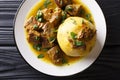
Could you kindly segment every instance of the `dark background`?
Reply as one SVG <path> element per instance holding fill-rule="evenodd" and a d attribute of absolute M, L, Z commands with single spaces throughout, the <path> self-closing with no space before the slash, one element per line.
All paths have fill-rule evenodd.
<path fill-rule="evenodd" d="M 24 0 L 0 0 L 0 80 L 120 80 L 120 0 L 97 0 L 98 3 L 102 9 L 104 14 L 106 18 L 107 26 L 107 38 L 106 43 L 103 50 L 98 58 L 94 64 L 84 71 L 78 74 L 72 76 L 66 77 L 54 77 L 46 75 L 37 71 L 28 65 L 20 55 L 17 49 L 14 41 L 13 32 L 13 20 L 15 16 L 15 14 L 18 8 L 22 2 Z"/>

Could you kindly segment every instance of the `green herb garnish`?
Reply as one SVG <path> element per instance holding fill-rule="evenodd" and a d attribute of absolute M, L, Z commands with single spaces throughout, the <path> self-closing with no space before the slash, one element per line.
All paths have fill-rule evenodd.
<path fill-rule="evenodd" d="M 40 10 L 37 12 L 37 15 L 40 19 L 43 15 L 43 14 Z"/>
<path fill-rule="evenodd" d="M 35 17 L 37 21 L 39 18 L 40 17 L 36 15 Z"/>
<path fill-rule="evenodd" d="M 38 20 L 39 22 L 43 22 L 43 18 L 39 18 Z"/>
<path fill-rule="evenodd" d="M 89 20 L 90 20 L 91 14 L 87 13 L 89 14 L 86 14 L 86 19 Z"/>
<path fill-rule="evenodd" d="M 62 64 L 64 64 L 68 63 L 67 59 L 63 58 L 62 60 Z"/>
<path fill-rule="evenodd" d="M 44 54 L 40 54 L 39 56 L 38 54 L 38 58 L 44 58 Z"/>
<path fill-rule="evenodd" d="M 64 21 L 67 17 L 67 13 L 64 11 L 62 13 L 62 22 L 64 22 Z"/>
<path fill-rule="evenodd" d="M 75 40 L 74 42 L 75 46 L 84 46 L 86 44 L 82 41 Z"/>
<path fill-rule="evenodd" d="M 34 30 L 38 28 L 38 25 L 36 23 L 33 27 Z"/>
<path fill-rule="evenodd" d="M 36 20 L 39 20 L 41 18 L 42 20 L 43 16 L 43 13 L 39 10 L 36 15 Z"/>
<path fill-rule="evenodd" d="M 35 35 L 35 40 L 40 40 L 40 37 L 36 36 Z"/>
<path fill-rule="evenodd" d="M 89 22 L 93 23 L 93 21 L 91 19 L 91 14 L 87 13 L 89 14 L 86 14 L 86 18 Z"/>
<path fill-rule="evenodd" d="M 65 11 L 72 11 L 73 10 L 72 6 L 67 6 L 65 9 Z"/>
<path fill-rule="evenodd" d="M 40 22 L 43 22 L 44 21 L 43 17 L 43 13 L 40 11 L 39 10 L 36 16 L 36 20 Z"/>
<path fill-rule="evenodd" d="M 77 34 L 73 32 L 70 33 L 72 39 L 76 40 L 75 39 L 77 38 Z"/>
<path fill-rule="evenodd" d="M 41 45 L 39 44 L 34 44 L 33 47 L 35 50 L 40 51 L 41 49 Z"/>
<path fill-rule="evenodd" d="M 51 5 L 51 1 L 49 0 L 45 0 L 44 5 L 45 8 L 47 8 L 50 3 Z"/>

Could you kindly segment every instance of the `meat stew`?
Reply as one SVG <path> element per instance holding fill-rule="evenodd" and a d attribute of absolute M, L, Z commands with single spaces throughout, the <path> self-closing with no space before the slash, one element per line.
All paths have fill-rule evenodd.
<path fill-rule="evenodd" d="M 38 4 L 31 9 L 26 18 L 25 25 L 24 25 L 26 36 L 27 41 L 30 46 L 32 51 L 34 51 L 35 54 L 37 54 L 38 58 L 48 62 L 52 63 L 56 65 L 60 65 L 69 64 L 74 62 L 82 58 L 84 56 L 78 57 L 73 57 L 65 55 L 65 54 L 61 49 L 57 41 L 57 31 L 59 27 L 67 18 L 76 16 L 78 17 L 82 17 L 86 19 L 90 22 L 95 25 L 92 15 L 88 8 L 80 1 L 72 0 L 41 0 Z M 90 29 L 89 32 L 84 32 L 88 30 L 84 29 L 83 34 L 84 35 L 79 35 L 78 33 L 78 39 L 85 39 L 85 41 L 88 41 L 88 38 L 91 39 L 95 36 L 95 32 L 92 32 Z M 85 51 L 86 45 L 84 45 L 80 48 L 83 48 Z M 79 46 L 73 45 L 73 48 L 77 48 Z M 73 36 L 77 34 L 71 33 L 72 37 L 75 37 Z M 70 38 L 69 41 L 73 44 L 72 40 Z M 89 35 L 90 34 L 92 35 Z"/>

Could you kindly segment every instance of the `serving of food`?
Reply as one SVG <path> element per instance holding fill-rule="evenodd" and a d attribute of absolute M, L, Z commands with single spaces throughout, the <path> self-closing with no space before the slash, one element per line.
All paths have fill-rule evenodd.
<path fill-rule="evenodd" d="M 26 38 L 31 48 L 33 48 L 34 49 L 30 49 L 37 55 L 37 57 L 46 61 L 51 62 L 56 65 L 58 65 L 65 64 L 65 63 L 69 64 L 72 62 L 78 61 L 81 58 L 91 51 L 94 46 L 95 42 L 96 29 L 92 15 L 90 11 L 82 2 L 74 0 L 42 0 L 35 6 L 34 6 L 28 14 L 27 19 L 26 18 L 24 29 L 25 27 Z M 37 9 L 35 8 L 40 8 L 36 11 L 33 11 Z"/>
<path fill-rule="evenodd" d="M 96 59 L 100 53 L 103 47 L 105 41 L 106 33 L 106 27 L 104 17 L 102 11 L 94 0 L 26 0 L 21 7 L 18 12 L 15 20 L 15 26 L 14 30 L 15 38 L 16 43 L 19 50 L 24 59 L 33 67 L 39 71 L 44 73 L 47 74 L 57 76 L 63 76 L 72 75 L 82 71 L 91 65 Z"/>

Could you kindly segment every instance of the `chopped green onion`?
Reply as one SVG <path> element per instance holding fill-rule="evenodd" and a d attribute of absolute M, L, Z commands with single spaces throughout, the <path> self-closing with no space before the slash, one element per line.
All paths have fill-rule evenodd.
<path fill-rule="evenodd" d="M 43 15 L 43 14 L 40 10 L 37 12 L 37 15 L 40 19 Z"/>
<path fill-rule="evenodd" d="M 72 39 L 76 39 L 77 38 L 77 34 L 73 32 L 70 33 L 70 34 L 72 38 Z"/>
<path fill-rule="evenodd" d="M 86 44 L 82 41 L 75 40 L 74 44 L 76 45 L 74 46 L 84 46 Z"/>
<path fill-rule="evenodd" d="M 40 17 L 36 15 L 35 17 L 37 21 L 39 18 Z"/>
<path fill-rule="evenodd" d="M 64 22 L 64 21 L 67 17 L 67 13 L 64 11 L 62 13 L 62 22 Z"/>
<path fill-rule="evenodd" d="M 39 20 L 39 18 L 43 18 L 43 13 L 39 10 L 37 13 L 36 18 L 35 16 L 36 20 Z"/>
<path fill-rule="evenodd" d="M 86 14 L 86 18 L 89 22 L 93 23 L 93 21 L 91 19 L 91 14 L 87 13 L 89 14 Z"/>
<path fill-rule="evenodd" d="M 40 51 L 41 49 L 41 47 L 37 47 L 37 51 Z"/>
<path fill-rule="evenodd" d="M 33 47 L 35 50 L 40 51 L 41 49 L 41 45 L 39 44 L 34 44 Z"/>
<path fill-rule="evenodd" d="M 89 20 L 90 20 L 91 14 L 86 14 L 86 19 Z"/>
<path fill-rule="evenodd" d="M 35 39 L 36 40 L 40 40 L 40 37 L 36 36 Z"/>
<path fill-rule="evenodd" d="M 45 0 L 44 5 L 45 8 L 47 8 L 49 4 L 51 4 L 50 0 Z"/>
<path fill-rule="evenodd" d="M 72 6 L 67 6 L 65 9 L 65 11 L 72 11 L 73 10 Z"/>
<path fill-rule="evenodd" d="M 38 27 L 38 25 L 36 23 L 33 27 L 33 29 L 37 29 Z"/>
<path fill-rule="evenodd" d="M 38 54 L 38 58 L 44 58 L 44 54 L 40 54 L 39 56 Z"/>
<path fill-rule="evenodd" d="M 39 22 L 43 22 L 43 18 L 39 18 L 38 20 Z"/>
<path fill-rule="evenodd" d="M 62 64 L 64 64 L 68 63 L 68 62 L 64 57 L 62 60 Z"/>

